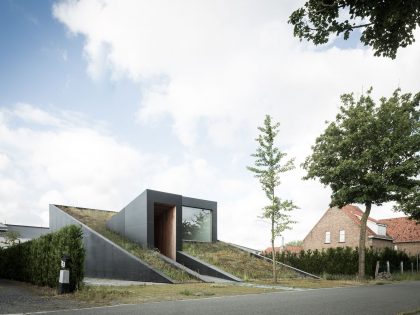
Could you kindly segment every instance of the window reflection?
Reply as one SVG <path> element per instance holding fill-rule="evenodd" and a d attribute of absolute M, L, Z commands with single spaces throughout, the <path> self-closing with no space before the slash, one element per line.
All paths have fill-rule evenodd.
<path fill-rule="evenodd" d="M 187 240 L 208 242 L 212 242 L 211 235 L 212 219 L 212 215 L 211 210 L 188 207 L 183 207 L 182 214 L 182 220 L 183 240 Z"/>

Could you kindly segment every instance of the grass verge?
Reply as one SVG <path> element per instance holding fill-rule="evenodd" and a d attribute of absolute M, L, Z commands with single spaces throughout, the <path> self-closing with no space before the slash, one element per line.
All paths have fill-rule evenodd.
<path fill-rule="evenodd" d="M 143 248 L 138 244 L 129 240 L 118 234 L 113 232 L 106 228 L 106 223 L 116 212 L 81 208 L 62 206 L 57 206 L 62 210 L 69 214 L 78 220 L 126 250 L 139 258 L 151 266 L 162 272 L 176 282 L 197 282 L 199 281 L 184 271 L 179 269 L 162 259 L 157 251 Z"/>
<path fill-rule="evenodd" d="M 64 298 L 75 299 L 82 302 L 88 302 L 97 305 L 110 305 L 126 303 L 131 303 L 136 304 L 148 302 L 167 301 L 175 300 L 194 299 L 208 297 L 229 296 L 234 295 L 255 294 L 271 292 L 277 292 L 280 290 L 265 288 L 245 287 L 236 285 L 195 283 L 187 284 L 165 285 L 148 285 L 119 287 L 97 286 L 87 286 L 73 294 L 61 297 Z"/>
<path fill-rule="evenodd" d="M 398 315 L 413 315 L 420 314 L 420 308 L 418 308 L 413 310 L 402 312 L 396 314 Z"/>
<path fill-rule="evenodd" d="M 246 281 L 267 280 L 272 278 L 272 263 L 255 257 L 244 251 L 238 249 L 223 242 L 218 241 L 214 243 L 184 242 L 183 245 L 183 251 L 189 254 L 209 263 Z M 300 275 L 291 270 L 281 266 L 278 266 L 278 278 L 296 278 Z"/>
<path fill-rule="evenodd" d="M 257 281 L 254 283 L 264 285 L 275 285 L 289 287 L 294 288 L 305 288 L 309 289 L 326 288 L 345 287 L 354 286 L 359 286 L 366 285 L 374 283 L 369 281 L 349 280 L 333 280 L 321 279 L 299 278 L 293 279 L 281 279 L 275 284 L 271 280 L 267 281 Z"/>
<path fill-rule="evenodd" d="M 420 279 L 420 272 L 415 272 L 407 271 L 402 274 L 400 273 L 393 273 L 392 276 L 392 280 L 399 281 L 419 281 Z"/>

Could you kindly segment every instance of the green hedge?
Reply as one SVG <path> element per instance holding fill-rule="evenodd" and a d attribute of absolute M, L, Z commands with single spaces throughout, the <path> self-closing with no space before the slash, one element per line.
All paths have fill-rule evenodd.
<path fill-rule="evenodd" d="M 358 250 L 347 247 L 345 248 L 339 247 L 337 248 L 330 248 L 322 251 L 314 250 L 302 251 L 298 254 L 294 253 L 286 252 L 277 255 L 276 259 L 281 262 L 285 263 L 302 270 L 318 275 L 355 275 L 358 271 Z M 414 257 L 409 257 L 406 253 L 386 248 L 382 250 L 376 250 L 366 249 L 366 275 L 373 277 L 375 272 L 376 261 L 380 260 L 380 271 L 386 271 L 386 261 L 390 261 L 390 266 L 391 272 L 399 272 L 400 268 L 400 262 L 403 261 L 405 270 L 411 270 L 411 264 L 414 260 Z"/>
<path fill-rule="evenodd" d="M 42 286 L 56 287 L 58 284 L 61 256 L 67 254 L 70 258 L 70 286 L 72 290 L 79 288 L 82 283 L 84 275 L 84 264 L 85 252 L 82 239 L 83 235 L 81 227 L 72 225 L 63 228 L 55 232 L 41 236 L 41 237 L 0 251 L 0 278 L 4 278 L 27 282 Z"/>

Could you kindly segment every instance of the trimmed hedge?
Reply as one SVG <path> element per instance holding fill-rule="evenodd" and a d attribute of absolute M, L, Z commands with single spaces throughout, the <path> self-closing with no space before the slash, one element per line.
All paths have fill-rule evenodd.
<path fill-rule="evenodd" d="M 81 287 L 84 275 L 84 265 L 85 251 L 83 245 L 83 235 L 81 227 L 71 225 L 63 228 L 53 233 L 44 235 L 39 238 L 1 250 L 0 253 L 0 278 L 4 278 L 27 282 L 42 286 L 56 287 L 58 284 L 61 256 L 65 255 L 70 256 L 70 287 L 72 291 Z"/>
<path fill-rule="evenodd" d="M 304 271 L 318 275 L 355 275 L 358 271 L 358 249 L 336 247 L 338 248 L 330 248 L 320 251 L 317 250 L 313 251 L 309 250 L 300 252 L 299 254 L 287 252 L 282 252 L 281 254 L 277 254 L 276 259 L 281 262 L 288 264 Z M 376 261 L 380 260 L 380 271 L 386 271 L 386 261 L 390 261 L 390 266 L 391 272 L 400 272 L 400 262 L 403 261 L 406 271 L 410 268 L 414 258 L 409 256 L 404 252 L 398 251 L 388 248 L 381 250 L 376 250 L 366 249 L 365 264 L 366 262 L 366 275 L 373 277 L 375 272 Z"/>

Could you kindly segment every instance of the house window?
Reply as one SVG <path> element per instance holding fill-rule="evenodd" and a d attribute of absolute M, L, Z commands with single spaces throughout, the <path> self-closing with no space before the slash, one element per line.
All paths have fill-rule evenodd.
<path fill-rule="evenodd" d="M 182 239 L 187 240 L 207 242 L 212 242 L 212 212 L 211 210 L 195 208 L 183 206 L 182 209 Z"/>
<path fill-rule="evenodd" d="M 339 241 L 340 243 L 344 243 L 345 241 L 345 230 L 340 230 L 339 233 Z"/>
<path fill-rule="evenodd" d="M 325 243 L 331 243 L 331 237 L 330 232 L 326 232 L 325 235 Z"/>

